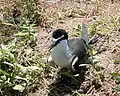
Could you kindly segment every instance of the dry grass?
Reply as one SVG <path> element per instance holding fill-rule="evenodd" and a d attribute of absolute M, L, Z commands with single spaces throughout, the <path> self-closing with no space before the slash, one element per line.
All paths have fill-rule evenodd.
<path fill-rule="evenodd" d="M 67 77 L 63 78 L 66 80 L 61 81 L 61 78 L 55 73 L 50 73 L 44 78 L 46 78 L 44 83 L 47 87 L 43 88 L 46 89 L 41 93 L 41 87 L 35 94 L 35 96 L 41 96 L 40 94 L 44 94 L 43 96 L 64 96 L 81 96 L 80 93 L 82 93 L 81 90 L 84 90 L 86 95 L 91 96 L 119 96 L 119 93 L 114 92 L 112 89 L 116 84 L 114 80 L 112 79 L 110 74 L 111 72 L 115 72 L 119 66 L 118 65 L 114 65 L 113 61 L 116 59 L 119 59 L 119 55 L 116 54 L 119 53 L 119 49 L 116 53 L 110 52 L 115 49 L 111 47 L 115 46 L 115 42 L 119 42 L 120 35 L 118 31 L 119 21 L 119 8 L 120 4 L 118 4 L 118 1 L 114 1 L 114 3 L 110 1 L 107 1 L 107 0 L 103 2 L 98 0 L 94 0 L 82 2 L 83 1 L 80 2 L 76 0 L 70 1 L 71 0 L 63 1 L 61 1 L 61 0 L 54 4 L 44 2 L 43 4 L 47 5 L 46 6 L 46 12 L 48 15 L 48 22 L 52 22 L 51 28 L 44 31 L 46 35 L 37 38 L 40 39 L 48 36 L 50 39 L 49 33 L 52 30 L 56 28 L 62 28 L 68 31 L 71 39 L 72 38 L 76 35 L 76 34 L 75 30 L 73 29 L 77 27 L 75 26 L 81 23 L 81 19 L 89 14 L 91 18 L 96 17 L 96 19 L 100 24 L 97 29 L 97 33 L 103 34 L 102 36 L 95 46 L 95 49 L 99 51 L 100 52 L 98 55 L 100 59 L 99 67 L 103 68 L 98 71 L 88 71 L 88 74 L 85 75 L 85 80 L 80 84 L 81 79 L 80 77 L 76 78 L 78 79 L 74 78 L 79 81 L 79 83 L 73 79 L 69 78 L 71 81 L 68 82 L 74 82 L 74 84 L 67 84 L 69 83 L 65 81 L 69 79 Z M 41 45 L 38 41 L 39 51 L 50 43 L 44 44 L 43 44 L 41 49 Z M 91 27 L 96 21 L 92 20 L 94 21 L 88 24 Z M 105 77 L 99 77 L 101 76 L 100 74 Z M 114 41 L 114 38 L 116 38 L 116 41 Z M 55 80 L 56 76 L 58 76 L 57 79 L 56 78 Z M 101 80 L 104 78 L 103 82 Z M 50 76 L 49 78 L 49 74 L 51 74 Z M 49 38 L 48 40 L 45 41 L 49 41 Z M 76 88 L 73 87 L 77 86 L 76 87 Z M 117 47 L 114 48 L 116 49 Z M 45 53 L 46 55 L 46 50 Z M 47 81 L 47 86 L 46 84 Z"/>
<path fill-rule="evenodd" d="M 112 89 L 116 84 L 115 80 L 111 77 L 110 73 L 115 71 L 120 72 L 119 67 L 120 69 L 120 65 L 115 65 L 113 61 L 116 60 L 120 59 L 120 57 L 119 52 L 120 52 L 119 48 L 117 44 L 120 42 L 119 37 L 120 39 L 120 33 L 118 32 L 120 20 L 119 22 L 119 14 L 120 10 L 119 9 L 120 7 L 119 0 L 55 0 L 58 2 L 54 3 L 46 2 L 51 0 L 38 0 L 36 6 L 40 8 L 39 12 L 41 13 L 40 17 L 41 18 L 37 17 L 40 24 L 41 25 L 36 28 L 39 30 L 37 37 L 37 45 L 36 50 L 38 50 L 43 57 L 43 61 L 49 56 L 48 47 L 50 43 L 50 35 L 52 31 L 53 30 L 57 28 L 62 28 L 68 31 L 70 38 L 75 38 L 76 33 L 75 29 L 77 25 L 81 24 L 81 22 L 82 18 L 89 15 L 89 18 L 92 19 L 92 22 L 88 23 L 89 34 L 92 35 L 91 28 L 93 32 L 93 29 L 95 29 L 90 26 L 94 26 L 94 24 L 98 24 L 96 29 L 94 31 L 100 34 L 102 34 L 97 43 L 97 44 L 94 45 L 95 49 L 99 52 L 98 54 L 100 61 L 99 66 L 96 70 L 92 68 L 85 72 L 85 75 L 81 76 L 76 76 L 76 77 L 72 75 L 72 77 L 67 76 L 60 73 L 60 69 L 55 66 L 55 68 L 51 67 L 47 69 L 45 69 L 45 72 L 41 80 L 40 79 L 40 84 L 38 90 L 34 89 L 35 92 L 33 92 L 29 93 L 29 96 L 82 96 L 81 93 L 85 94 L 83 96 L 119 96 L 120 94 L 116 92 L 115 93 Z M 0 8 L 2 14 L 4 15 L 7 9 L 7 12 L 7 17 L 11 16 L 11 10 L 14 4 L 19 4 L 18 8 L 20 8 L 21 1 L 15 0 L 9 1 L 11 0 L 4 1 L 1 0 L 0 3 L 1 7 Z M 11 9 L 9 11 L 8 8 L 9 8 Z M 96 18 L 96 20 L 93 19 Z"/>

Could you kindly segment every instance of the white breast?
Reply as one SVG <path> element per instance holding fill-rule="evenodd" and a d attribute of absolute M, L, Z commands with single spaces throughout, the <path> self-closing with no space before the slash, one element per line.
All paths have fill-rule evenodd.
<path fill-rule="evenodd" d="M 67 41 L 68 40 L 62 40 L 58 45 L 53 48 L 51 54 L 54 61 L 59 67 L 69 67 L 71 63 L 70 62 L 71 56 L 72 58 L 71 52 L 68 46 Z"/>

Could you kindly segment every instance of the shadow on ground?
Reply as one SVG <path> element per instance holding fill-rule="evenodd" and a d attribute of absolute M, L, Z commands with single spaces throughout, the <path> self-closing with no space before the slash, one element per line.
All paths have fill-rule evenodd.
<path fill-rule="evenodd" d="M 65 96 L 67 94 L 71 94 L 75 92 L 76 91 L 79 93 L 86 93 L 89 87 L 85 88 L 85 87 L 86 86 L 82 85 L 85 80 L 85 75 L 87 71 L 87 68 L 81 68 L 79 74 L 78 73 L 74 73 L 68 72 L 68 70 L 61 69 L 58 73 L 59 75 L 60 73 L 60 77 L 57 78 L 56 81 L 49 86 L 50 90 L 50 91 L 48 95 L 49 96 Z"/>

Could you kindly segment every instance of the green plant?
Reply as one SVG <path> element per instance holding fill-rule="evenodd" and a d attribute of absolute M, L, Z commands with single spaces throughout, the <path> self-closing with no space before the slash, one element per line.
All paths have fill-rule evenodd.
<path fill-rule="evenodd" d="M 1 44 L 0 51 L 0 83 L 1 95 L 7 95 L 12 96 L 13 94 L 17 94 L 21 93 L 22 94 L 27 92 L 33 88 L 36 87 L 39 82 L 39 81 L 43 75 L 45 65 L 42 63 L 41 56 L 38 52 L 34 50 L 34 46 L 31 46 L 35 44 L 35 35 L 36 31 L 34 28 L 34 24 L 30 24 L 29 22 L 25 20 L 21 25 L 19 28 L 19 32 L 15 34 L 12 40 L 7 43 L 7 45 L 5 45 Z"/>
<path fill-rule="evenodd" d="M 36 0 L 21 0 L 22 4 L 21 10 L 22 8 L 21 12 L 22 12 L 21 16 L 22 14 L 22 19 L 26 19 L 27 20 L 31 22 L 29 23 L 36 23 L 34 24 L 38 25 L 46 21 L 46 16 L 44 15 L 45 11 L 42 7 L 38 6 L 38 1 Z"/>
<path fill-rule="evenodd" d="M 4 3 L 0 9 L 1 12 L 4 18 L 4 21 L 7 22 L 14 24 L 20 24 L 20 22 L 21 22 L 25 19 L 29 21 L 31 22 L 29 23 L 36 23 L 34 24 L 38 25 L 46 21 L 46 16 L 44 15 L 45 11 L 41 6 L 38 6 L 38 1 L 36 0 L 14 0 L 10 1 L 12 0 L 6 0 L 8 1 L 3 1 L 3 3 Z"/>
<path fill-rule="evenodd" d="M 34 29 L 35 24 L 34 23 L 30 24 L 29 25 L 30 21 L 24 20 L 24 23 L 23 21 L 19 28 L 19 32 L 16 34 L 14 35 L 18 37 L 22 37 L 22 39 L 27 40 L 25 39 L 32 40 L 34 39 L 34 36 L 36 32 L 35 27 Z"/>
<path fill-rule="evenodd" d="M 37 22 L 38 23 L 39 16 L 40 16 L 37 5 L 37 0 L 22 0 L 23 6 L 23 11 L 21 12 L 23 12 L 22 16 L 26 19 L 32 22 L 32 23 L 36 23 Z"/>
<path fill-rule="evenodd" d="M 41 79 L 42 72 L 44 67 L 40 65 L 37 64 L 37 66 L 31 64 L 31 66 L 28 66 L 26 67 L 22 65 L 20 65 L 17 59 L 13 53 L 11 53 L 12 49 L 11 51 L 10 47 L 3 45 L 1 45 L 0 54 L 0 87 L 3 92 L 3 93 L 0 94 L 4 94 L 5 90 L 9 88 L 8 92 L 13 89 L 15 90 L 19 90 L 20 92 L 24 92 L 22 91 L 27 90 L 31 88 L 36 86 L 36 82 L 37 84 L 39 80 L 40 77 Z M 32 63 L 38 63 L 33 61 Z"/>
<path fill-rule="evenodd" d="M 75 92 L 73 92 L 72 96 L 86 96 L 88 95 L 78 93 L 76 90 Z"/>
<path fill-rule="evenodd" d="M 111 73 L 112 77 L 115 77 L 113 78 L 117 81 L 115 82 L 119 84 L 120 82 L 120 74 L 117 72 L 113 72 L 115 73 Z M 117 85 L 117 86 L 112 89 L 116 91 L 119 92 L 120 92 L 120 85 Z"/>

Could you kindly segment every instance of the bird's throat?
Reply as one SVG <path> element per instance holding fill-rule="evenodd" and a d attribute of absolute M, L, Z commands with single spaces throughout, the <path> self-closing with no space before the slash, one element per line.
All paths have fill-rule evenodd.
<path fill-rule="evenodd" d="M 62 53 L 64 51 L 65 54 L 66 52 L 66 56 L 69 57 L 70 57 L 72 53 L 69 47 L 68 40 L 63 40 L 59 42 L 56 46 L 56 47 L 53 48 L 57 50 L 61 50 Z M 56 50 L 56 52 L 57 52 L 57 51 Z"/>

